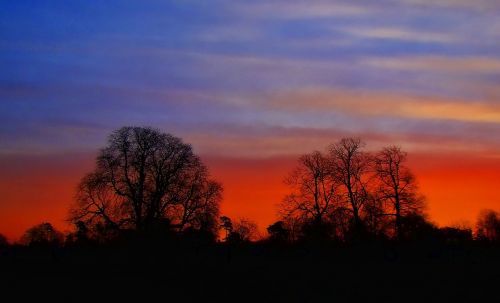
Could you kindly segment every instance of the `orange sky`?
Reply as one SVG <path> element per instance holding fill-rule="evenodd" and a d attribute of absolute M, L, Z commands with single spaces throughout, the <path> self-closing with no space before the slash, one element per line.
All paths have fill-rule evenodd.
<path fill-rule="evenodd" d="M 93 156 L 88 154 L 70 154 L 51 156 L 21 156 L 1 157 L 0 188 L 1 195 L 0 206 L 0 232 L 6 235 L 12 240 L 18 239 L 24 230 L 33 225 L 45 221 L 50 221 L 62 230 L 68 230 L 69 226 L 64 221 L 68 207 L 73 198 L 75 186 L 82 175 L 93 168 Z M 497 189 L 500 182 L 500 159 L 460 154 L 452 155 L 410 154 L 410 164 L 417 176 L 423 193 L 427 196 L 430 219 L 441 225 L 459 223 L 466 221 L 473 224 L 478 212 L 484 208 L 500 209 L 500 194 Z M 234 218 L 245 217 L 256 221 L 262 231 L 276 219 L 276 205 L 288 191 L 282 180 L 295 164 L 296 158 L 292 156 L 285 156 L 264 159 L 212 157 L 204 157 L 214 176 L 223 183 L 225 189 L 222 213 Z"/>

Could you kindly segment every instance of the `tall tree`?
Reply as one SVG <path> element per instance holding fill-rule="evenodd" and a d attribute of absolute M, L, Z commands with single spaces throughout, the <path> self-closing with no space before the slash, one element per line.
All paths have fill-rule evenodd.
<path fill-rule="evenodd" d="M 394 216 L 395 228 L 395 233 L 397 238 L 401 238 L 403 232 L 402 217 L 410 213 L 421 213 L 423 205 L 423 198 L 418 192 L 418 187 L 414 176 L 410 170 L 406 165 L 407 157 L 407 153 L 403 151 L 397 146 L 388 146 L 379 151 L 374 158 L 374 170 L 378 181 L 377 188 L 378 186 L 377 196 L 385 205 L 388 212 L 384 214 Z"/>
<path fill-rule="evenodd" d="M 370 170 L 370 158 L 368 154 L 363 151 L 364 143 L 358 138 L 342 138 L 340 141 L 330 146 L 330 160 L 331 170 L 333 177 L 340 185 L 343 197 L 353 216 L 354 227 L 359 231 L 362 225 L 361 211 L 365 203 L 368 199 L 367 176 Z"/>
<path fill-rule="evenodd" d="M 123 127 L 113 132 L 109 137 L 107 146 L 101 150 L 96 162 L 95 170 L 83 178 L 79 186 L 76 202 L 73 206 L 70 217 L 73 222 L 98 223 L 117 228 L 132 228 L 143 230 L 163 219 L 168 219 L 181 226 L 200 225 L 203 217 L 206 222 L 209 216 L 214 223 L 218 215 L 218 207 L 222 192 L 222 186 L 209 178 L 208 170 L 193 152 L 190 145 L 183 143 L 181 139 L 152 128 L 132 127 Z"/>

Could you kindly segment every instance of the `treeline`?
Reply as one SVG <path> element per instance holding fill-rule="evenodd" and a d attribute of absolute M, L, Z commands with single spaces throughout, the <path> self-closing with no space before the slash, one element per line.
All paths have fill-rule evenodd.
<path fill-rule="evenodd" d="M 288 244 L 318 241 L 345 244 L 376 240 L 380 241 L 407 242 L 433 239 L 456 243 L 476 240 L 484 242 L 500 242 L 500 215 L 492 210 L 481 212 L 473 232 L 472 227 L 460 226 L 439 228 L 428 221 L 425 212 L 425 200 L 419 191 L 415 177 L 407 165 L 407 153 L 397 146 L 387 146 L 376 152 L 366 152 L 364 143 L 359 138 L 344 138 L 328 147 L 325 152 L 316 151 L 300 156 L 296 167 L 285 179 L 291 190 L 279 205 L 279 220 L 266 228 L 268 236 L 261 236 L 255 223 L 247 219 L 232 220 L 218 212 L 223 192 L 222 185 L 211 177 L 207 168 L 193 151 L 191 146 L 180 139 L 152 128 L 124 127 L 115 131 L 109 136 L 107 145 L 99 151 L 94 170 L 83 177 L 77 189 L 75 200 L 70 208 L 68 219 L 75 227 L 73 232 L 66 234 L 59 232 L 49 223 L 42 223 L 27 230 L 20 242 L 26 245 L 60 245 L 102 244 L 133 239 L 145 239 L 162 242 L 172 238 L 194 240 L 200 243 L 213 243 L 219 239 L 229 243 L 244 243 L 257 240 L 271 243 Z M 8 245 L 7 239 L 0 235 L 0 248 Z"/>

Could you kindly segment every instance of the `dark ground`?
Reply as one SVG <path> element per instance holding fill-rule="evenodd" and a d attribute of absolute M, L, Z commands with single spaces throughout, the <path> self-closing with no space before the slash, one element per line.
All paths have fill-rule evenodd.
<path fill-rule="evenodd" d="M 368 302 L 500 302 L 500 249 L 496 247 L 472 246 L 383 246 L 378 245 L 357 247 L 309 246 L 280 247 L 268 245 L 226 246 L 221 244 L 200 247 L 177 244 L 161 246 L 149 246 L 145 245 L 106 247 L 41 248 L 13 247 L 1 251 L 0 264 L 0 302 L 16 302 L 46 299 L 69 302 L 75 301 L 116 302 L 125 301 L 146 302 L 344 302 L 353 300 Z"/>

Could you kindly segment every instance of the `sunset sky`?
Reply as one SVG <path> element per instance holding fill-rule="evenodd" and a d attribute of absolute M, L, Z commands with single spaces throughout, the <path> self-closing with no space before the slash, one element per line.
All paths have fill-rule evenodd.
<path fill-rule="evenodd" d="M 299 154 L 326 147 L 344 136 L 359 136 L 367 142 L 367 150 L 375 150 L 387 144 L 398 144 L 409 153 L 411 166 L 427 199 L 430 219 L 440 225 L 473 222 L 481 208 L 500 209 L 500 13 L 500 0 L 289 1 L 260 0 L 254 1 L 217 0 L 135 1 L 0 1 L 0 232 L 12 239 L 18 238 L 27 227 L 48 220 L 63 230 L 69 228 L 64 221 L 79 179 L 93 168 L 93 159 L 111 131 L 125 125 L 152 126 L 181 137 L 200 154 L 225 189 L 222 212 L 231 217 L 246 217 L 256 221 L 262 230 L 276 218 L 276 206 L 287 192 L 283 179 L 293 167 Z"/>

